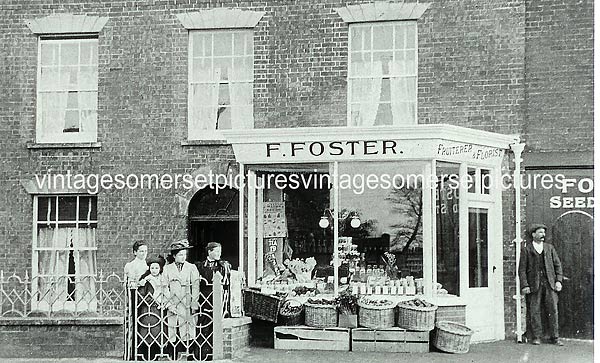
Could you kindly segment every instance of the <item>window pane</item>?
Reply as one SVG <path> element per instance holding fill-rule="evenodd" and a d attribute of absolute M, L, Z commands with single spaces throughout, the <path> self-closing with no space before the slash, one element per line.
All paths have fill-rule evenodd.
<path fill-rule="evenodd" d="M 214 33 L 214 56 L 227 56 L 232 55 L 232 33 Z"/>
<path fill-rule="evenodd" d="M 58 57 L 57 56 L 57 44 L 45 42 L 41 42 L 41 65 L 53 65 L 57 64 Z"/>
<path fill-rule="evenodd" d="M 416 48 L 416 28 L 415 23 L 408 23 L 406 27 L 406 43 L 405 47 L 409 49 L 414 48 Z"/>
<path fill-rule="evenodd" d="M 423 269 L 422 190 L 421 183 L 396 180 L 396 185 L 405 184 L 402 188 L 387 187 L 383 184 L 376 183 L 363 189 L 343 188 L 339 190 L 340 225 L 339 235 L 343 237 L 352 237 L 351 243 L 357 245 L 359 253 L 364 253 L 365 264 L 384 270 L 385 265 L 383 261 L 384 253 L 389 252 L 394 255 L 399 274 L 391 272 L 391 278 L 410 276 L 417 278 L 423 278 Z M 422 162 L 354 162 L 352 163 L 340 163 L 338 172 L 342 175 L 378 176 L 389 175 L 391 170 L 401 170 L 401 175 L 422 175 Z M 359 217 L 360 225 L 356 228 L 351 226 L 352 217 Z M 318 217 L 313 223 L 318 223 Z"/>
<path fill-rule="evenodd" d="M 217 120 L 218 125 L 217 129 L 221 130 L 226 129 L 231 129 L 231 108 L 229 107 L 219 107 L 218 111 Z"/>
<path fill-rule="evenodd" d="M 78 93 L 76 92 L 68 92 L 67 101 L 67 108 L 70 109 L 78 109 L 79 107 L 78 97 Z"/>
<path fill-rule="evenodd" d="M 392 125 L 393 123 L 393 118 L 391 109 L 391 105 L 388 103 L 381 103 L 383 104 L 379 104 L 378 111 L 376 118 L 375 125 Z"/>
<path fill-rule="evenodd" d="M 234 38 L 234 47 L 232 53 L 233 55 L 237 56 L 241 56 L 245 55 L 246 34 L 242 33 L 235 33 L 233 34 Z"/>
<path fill-rule="evenodd" d="M 79 62 L 79 44 L 77 43 L 70 42 L 61 44 L 61 58 L 60 56 L 61 65 L 77 65 Z"/>
<path fill-rule="evenodd" d="M 390 80 L 389 78 L 386 78 L 382 79 L 382 86 L 380 100 L 382 102 L 390 102 Z"/>
<path fill-rule="evenodd" d="M 41 71 L 39 89 L 42 91 L 48 90 L 52 90 L 56 89 L 59 85 L 59 71 L 57 67 L 41 67 Z"/>
<path fill-rule="evenodd" d="M 96 110 L 97 108 L 97 92 L 78 92 L 79 100 L 79 108 L 82 110 Z"/>
<path fill-rule="evenodd" d="M 373 26 L 373 49 L 378 50 L 387 50 L 392 49 L 393 45 L 393 41 L 392 34 L 393 30 L 392 26 L 387 25 L 385 26 Z"/>
<path fill-rule="evenodd" d="M 98 79 L 97 66 L 82 66 L 80 69 L 80 78 L 79 89 L 86 90 L 96 90 L 98 87 Z"/>
<path fill-rule="evenodd" d="M 61 67 L 61 80 L 60 89 L 78 89 L 78 66 L 70 66 L 68 67 Z"/>
<path fill-rule="evenodd" d="M 76 210 L 77 197 L 58 197 L 58 215 L 60 221 L 76 221 L 76 214 L 77 208 Z"/>
<path fill-rule="evenodd" d="M 87 42 L 82 42 L 80 46 L 80 63 L 83 64 L 92 64 L 93 51 L 92 48 L 96 47 L 93 43 Z"/>
<path fill-rule="evenodd" d="M 82 196 L 78 198 L 80 198 L 79 211 L 79 221 L 84 222 L 90 220 L 97 220 L 97 198 L 90 196 Z"/>
<path fill-rule="evenodd" d="M 469 208 L 469 287 L 488 287 L 488 213 L 486 209 L 478 208 Z"/>
<path fill-rule="evenodd" d="M 364 34 L 363 28 L 357 27 L 352 27 L 351 25 L 350 30 L 351 42 L 350 46 L 352 51 L 362 50 L 362 44 L 363 32 Z"/>
<path fill-rule="evenodd" d="M 244 81 L 248 81 L 252 80 L 252 64 L 248 58 L 234 58 L 234 67 L 231 75 L 230 80 L 234 81 L 238 81 L 242 80 Z"/>
<path fill-rule="evenodd" d="M 490 170 L 485 169 L 481 169 L 480 174 L 481 195 L 482 194 L 490 194 L 491 181 L 491 177 Z"/>
<path fill-rule="evenodd" d="M 467 173 L 469 177 L 468 180 L 469 184 L 468 185 L 468 192 L 471 193 L 475 193 L 476 191 L 476 169 L 474 168 L 468 168 L 468 169 Z"/>
<path fill-rule="evenodd" d="M 68 110 L 65 114 L 65 121 L 64 125 L 63 132 L 79 132 L 79 110 Z"/>
<path fill-rule="evenodd" d="M 440 288 L 445 290 L 450 294 L 459 295 L 459 186 L 459 173 L 460 165 L 458 164 L 443 162 L 436 162 L 437 185 L 436 192 L 436 249 L 437 271 L 437 282 L 442 285 Z"/>
<path fill-rule="evenodd" d="M 192 50 L 191 48 L 192 53 L 192 57 L 200 57 L 205 56 L 204 48 L 205 46 L 205 39 L 206 35 L 200 32 L 191 32 L 190 36 L 192 40 Z"/>
<path fill-rule="evenodd" d="M 38 197 L 38 213 L 37 217 L 38 221 L 56 221 L 56 205 L 55 207 L 56 197 Z"/>
<path fill-rule="evenodd" d="M 230 69 L 232 66 L 232 58 L 215 58 L 214 61 L 214 67 L 220 69 L 220 79 L 223 80 L 227 80 L 229 79 L 229 75 Z"/>
<path fill-rule="evenodd" d="M 219 87 L 219 105 L 229 105 L 230 103 L 229 85 L 227 84 L 220 84 Z"/>
<path fill-rule="evenodd" d="M 395 49 L 404 49 L 406 46 L 406 37 L 407 27 L 402 25 L 396 25 L 395 28 Z"/>

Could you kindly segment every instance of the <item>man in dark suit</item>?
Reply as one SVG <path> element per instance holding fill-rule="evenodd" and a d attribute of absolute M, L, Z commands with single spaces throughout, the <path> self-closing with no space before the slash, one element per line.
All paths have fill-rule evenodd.
<path fill-rule="evenodd" d="M 532 337 L 532 344 L 537 345 L 541 344 L 542 328 L 542 311 L 544 307 L 548 315 L 551 332 L 551 342 L 562 347 L 563 343 L 559 340 L 558 327 L 558 294 L 562 289 L 563 272 L 561 263 L 557 253 L 552 244 L 544 243 L 547 226 L 540 224 L 532 224 L 528 230 L 528 234 L 532 239 L 522 250 L 519 265 L 519 277 L 522 293 L 526 296 L 528 319 L 529 323 L 528 330 L 531 329 Z"/>

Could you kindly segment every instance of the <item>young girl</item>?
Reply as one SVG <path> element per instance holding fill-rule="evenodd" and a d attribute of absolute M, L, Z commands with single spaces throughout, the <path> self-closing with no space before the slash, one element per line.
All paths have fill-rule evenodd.
<path fill-rule="evenodd" d="M 161 256 L 148 260 L 149 270 L 141 276 L 139 281 L 138 298 L 139 303 L 138 316 L 139 325 L 138 328 L 138 352 L 147 360 L 154 360 L 155 356 L 163 350 L 167 341 L 166 328 L 166 310 L 169 300 L 168 287 L 162 275 L 165 259 Z"/>

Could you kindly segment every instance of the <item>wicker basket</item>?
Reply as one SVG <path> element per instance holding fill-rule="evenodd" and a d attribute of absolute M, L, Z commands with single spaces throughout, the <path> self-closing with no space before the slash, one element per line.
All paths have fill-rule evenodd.
<path fill-rule="evenodd" d="M 374 306 L 368 305 L 359 301 L 358 304 L 359 308 L 358 315 L 358 326 L 376 329 L 390 328 L 394 326 L 395 312 L 395 305 Z"/>
<path fill-rule="evenodd" d="M 473 331 L 469 328 L 460 324 L 448 321 L 440 321 L 436 324 L 436 328 L 434 332 L 433 345 L 438 349 L 445 352 L 454 353 L 468 353 L 470 341 Z"/>
<path fill-rule="evenodd" d="M 400 303 L 398 305 L 398 326 L 407 330 L 424 331 L 430 331 L 434 329 L 435 325 L 435 317 L 437 306 L 425 307 L 419 307 L 407 305 Z"/>
<path fill-rule="evenodd" d="M 281 297 L 264 294 L 251 289 L 243 289 L 243 302 L 245 315 L 262 320 L 277 323 L 279 314 L 279 311 L 284 299 Z"/>
<path fill-rule="evenodd" d="M 292 314 L 284 312 L 284 308 L 286 304 L 290 304 L 290 300 L 284 302 L 280 311 L 278 321 L 278 325 L 288 326 L 292 326 L 303 325 L 304 321 L 304 307 L 300 304 L 303 307 L 297 312 Z"/>
<path fill-rule="evenodd" d="M 335 305 L 319 305 L 315 304 L 305 303 L 305 323 L 307 326 L 323 328 L 328 327 L 337 327 L 338 319 L 338 314 L 337 309 Z"/>

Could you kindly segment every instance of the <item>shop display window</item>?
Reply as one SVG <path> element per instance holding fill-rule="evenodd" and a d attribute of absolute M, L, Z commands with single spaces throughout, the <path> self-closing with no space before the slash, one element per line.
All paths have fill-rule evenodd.
<path fill-rule="evenodd" d="M 436 169 L 437 182 L 435 199 L 436 217 L 436 250 L 437 272 L 437 285 L 435 291 L 442 294 L 446 293 L 455 295 L 459 295 L 459 195 L 459 164 L 444 162 L 436 162 Z"/>

